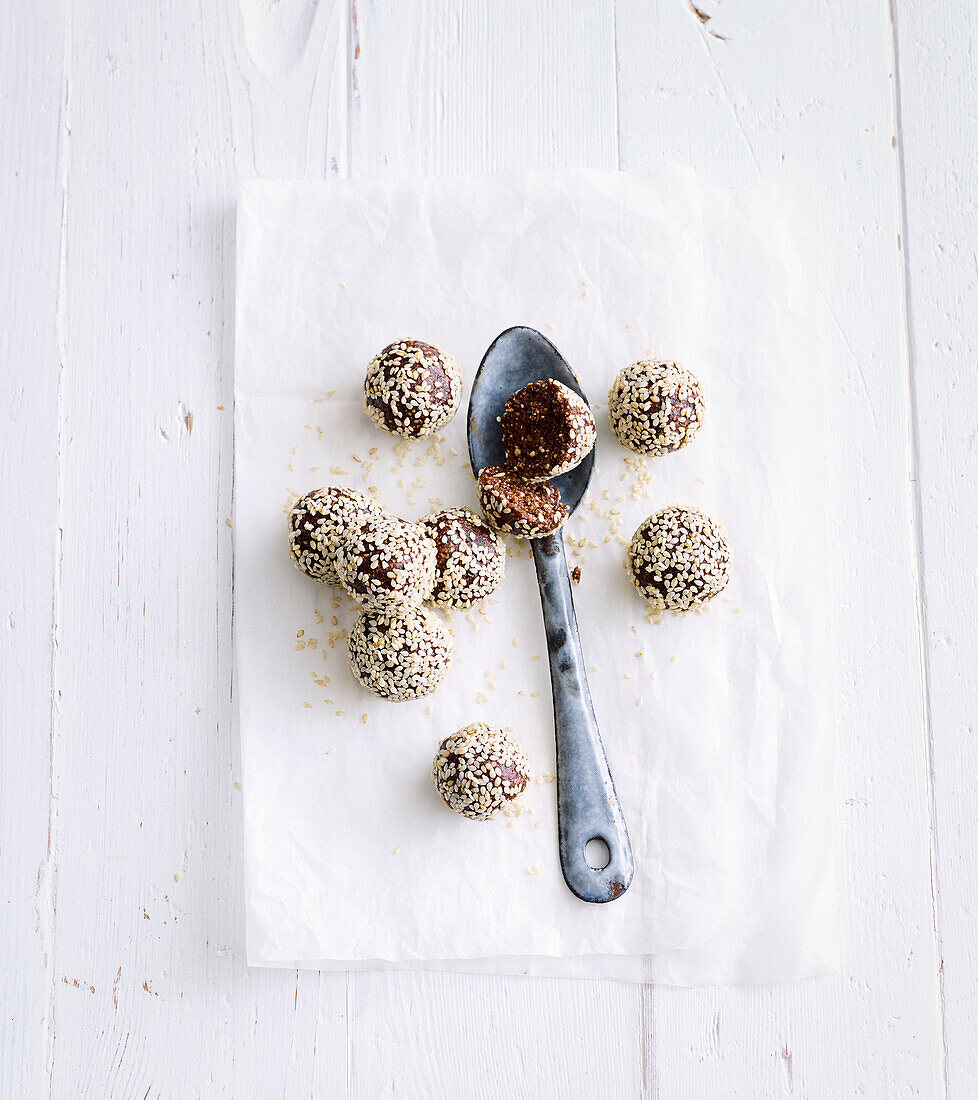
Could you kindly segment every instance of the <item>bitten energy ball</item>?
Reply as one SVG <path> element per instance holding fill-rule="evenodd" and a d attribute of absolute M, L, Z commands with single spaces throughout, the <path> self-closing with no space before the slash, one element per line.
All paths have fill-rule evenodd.
<path fill-rule="evenodd" d="M 384 608 L 392 610 L 419 605 L 430 596 L 434 582 L 436 553 L 434 543 L 418 526 L 388 515 L 366 519 L 348 529 L 339 540 L 336 556 L 336 569 L 340 582 L 350 595 L 367 608 Z"/>
<path fill-rule="evenodd" d="M 508 469 L 527 480 L 544 481 L 575 468 L 593 449 L 596 436 L 595 423 L 590 409 L 580 396 L 553 378 L 530 383 L 509 397 L 500 418 Z"/>
<path fill-rule="evenodd" d="M 521 538 L 538 538 L 552 533 L 561 527 L 568 517 L 568 510 L 561 502 L 558 490 L 551 484 L 529 482 L 497 466 L 485 468 L 479 475 L 477 488 L 480 504 L 490 525 L 499 531 L 509 533 Z"/>
<path fill-rule="evenodd" d="M 351 670 L 358 681 L 368 690 L 383 700 L 400 701 L 421 698 L 434 692 L 446 675 L 454 647 L 454 634 L 430 612 L 423 608 L 409 608 L 399 613 L 377 610 L 366 610 L 360 615 L 351 632 L 348 645 Z"/>
<path fill-rule="evenodd" d="M 639 454 L 650 456 L 660 456 L 679 450 L 691 441 L 701 425 L 705 406 L 699 382 L 690 371 L 676 363 L 662 360 L 641 360 L 619 371 L 609 395 L 609 417 L 615 434 L 622 445 Z"/>
<path fill-rule="evenodd" d="M 464 610 L 489 597 L 499 585 L 504 576 L 506 556 L 504 544 L 483 519 L 468 509 L 459 507 L 445 510 L 422 518 L 417 524 L 436 544 L 435 582 L 429 601 L 443 608 Z"/>
<path fill-rule="evenodd" d="M 374 500 L 354 490 L 340 487 L 324 487 L 309 493 L 298 500 L 290 512 L 288 521 L 290 554 L 297 567 L 309 577 L 326 584 L 338 585 L 339 579 L 336 570 L 336 553 L 344 532 L 366 518 L 384 516 L 383 510 Z"/>
<path fill-rule="evenodd" d="M 449 355 L 426 343 L 406 339 L 395 342 L 382 350 L 368 365 L 364 387 L 366 413 L 378 426 L 394 434 L 410 438 L 418 438 L 429 435 L 449 422 L 457 411 L 461 394 L 461 374 L 457 362 Z"/>
<path fill-rule="evenodd" d="M 478 722 L 464 728 L 442 741 L 433 763 L 432 778 L 435 786 L 444 801 L 453 811 L 475 820 L 491 820 L 499 810 L 522 794 L 529 779 L 529 763 L 525 751 L 515 738 L 498 727 Z"/>
<path fill-rule="evenodd" d="M 716 596 L 728 584 L 731 555 L 723 525 L 694 508 L 670 506 L 648 517 L 635 532 L 628 549 L 627 566 L 635 586 L 655 610 L 688 611 Z"/>

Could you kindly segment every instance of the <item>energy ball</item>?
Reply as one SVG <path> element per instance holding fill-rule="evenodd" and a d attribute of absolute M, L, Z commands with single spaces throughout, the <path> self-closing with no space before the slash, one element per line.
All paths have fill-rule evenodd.
<path fill-rule="evenodd" d="M 581 397 L 563 384 L 552 379 L 545 379 L 528 384 L 507 399 L 501 419 L 502 434 L 508 465 L 512 472 L 529 481 L 544 481 L 575 468 L 593 449 L 596 437 L 595 423 L 590 409 Z"/>
<path fill-rule="evenodd" d="M 325 584 L 339 585 L 339 578 L 336 571 L 336 553 L 344 532 L 366 518 L 384 516 L 383 509 L 374 500 L 355 490 L 338 487 L 324 487 L 309 493 L 298 500 L 290 512 L 288 522 L 290 556 L 297 567 L 308 576 Z"/>
<path fill-rule="evenodd" d="M 418 607 L 395 613 L 382 610 L 365 610 L 358 618 L 351 632 L 348 645 L 351 670 L 360 684 L 382 700 L 405 701 L 424 697 L 434 692 L 446 675 L 454 647 L 454 634 L 426 609 Z"/>
<path fill-rule="evenodd" d="M 623 446 L 638 454 L 657 457 L 679 450 L 692 440 L 702 423 L 705 405 L 699 381 L 689 370 L 674 362 L 659 360 L 641 360 L 619 371 L 609 395 L 609 416 L 614 433 Z"/>
<path fill-rule="evenodd" d="M 454 358 L 434 347 L 421 341 L 405 339 L 389 344 L 369 363 L 364 384 L 365 408 L 368 415 L 378 426 L 394 434 L 409 438 L 418 438 L 429 435 L 449 422 L 458 410 L 462 386 L 460 369 Z"/>
<path fill-rule="evenodd" d="M 464 610 L 491 596 L 503 579 L 506 559 L 505 546 L 483 519 L 467 508 L 460 507 L 445 510 L 422 518 L 417 524 L 436 544 L 435 582 L 429 601 L 442 608 Z"/>
<path fill-rule="evenodd" d="M 694 508 L 670 506 L 648 517 L 637 529 L 628 548 L 627 567 L 636 588 L 656 611 L 685 612 L 705 603 L 721 592 L 729 581 L 730 549 L 722 524 Z"/>
<path fill-rule="evenodd" d="M 498 811 L 521 795 L 529 779 L 529 765 L 526 752 L 515 738 L 498 727 L 478 722 L 462 729 L 442 741 L 435 758 L 432 773 L 433 783 L 447 806 L 458 813 L 473 820 L 491 820 Z"/>
<path fill-rule="evenodd" d="M 434 543 L 418 526 L 389 515 L 368 518 L 349 528 L 340 539 L 336 556 L 336 568 L 340 582 L 349 594 L 366 608 L 380 608 L 395 610 L 419 605 L 430 596 L 434 584 L 436 553 Z"/>
<path fill-rule="evenodd" d="M 501 467 L 489 466 L 479 474 L 477 488 L 480 504 L 490 525 L 498 531 L 512 534 L 519 538 L 530 539 L 542 537 L 552 533 L 561 527 L 568 517 L 568 510 L 561 502 L 559 492 L 554 485 L 527 481 Z"/>

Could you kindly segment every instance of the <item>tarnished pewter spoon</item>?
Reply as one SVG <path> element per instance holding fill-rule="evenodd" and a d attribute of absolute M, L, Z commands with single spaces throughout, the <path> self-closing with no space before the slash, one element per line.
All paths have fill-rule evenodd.
<path fill-rule="evenodd" d="M 585 902 L 608 902 L 620 896 L 631 884 L 634 868 L 629 838 L 593 710 L 580 640 L 561 532 L 531 541 L 543 612 L 549 653 L 556 737 L 558 827 L 561 869 L 568 888 Z M 555 347 L 540 333 L 528 327 L 513 327 L 501 333 L 487 350 L 473 384 L 468 411 L 468 448 L 474 475 L 489 465 L 504 465 L 505 459 L 499 418 L 508 397 L 531 381 L 549 378 L 562 382 L 586 400 L 579 381 Z M 554 480 L 564 504 L 572 514 L 585 494 L 594 465 L 593 451 L 578 467 Z M 593 854 L 603 840 L 611 859 L 605 864 Z"/>

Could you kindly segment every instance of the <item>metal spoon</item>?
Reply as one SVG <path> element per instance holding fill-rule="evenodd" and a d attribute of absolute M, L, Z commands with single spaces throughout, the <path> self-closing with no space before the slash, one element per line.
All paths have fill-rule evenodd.
<path fill-rule="evenodd" d="M 532 541 L 533 556 L 540 592 L 549 652 L 556 739 L 558 826 L 561 869 L 568 888 L 586 902 L 608 902 L 620 896 L 632 882 L 634 867 L 628 835 L 592 707 L 561 532 Z M 508 397 L 531 381 L 549 378 L 562 382 L 586 400 L 579 381 L 550 340 L 532 328 L 517 326 L 502 332 L 487 350 L 473 384 L 468 411 L 468 442 L 471 465 L 476 476 L 488 465 L 504 465 L 505 459 L 499 418 Z M 593 451 L 578 467 L 554 480 L 564 504 L 572 514 L 585 494 L 594 464 Z M 606 866 L 596 869 L 589 864 L 584 851 L 591 840 L 604 841 L 611 856 Z"/>

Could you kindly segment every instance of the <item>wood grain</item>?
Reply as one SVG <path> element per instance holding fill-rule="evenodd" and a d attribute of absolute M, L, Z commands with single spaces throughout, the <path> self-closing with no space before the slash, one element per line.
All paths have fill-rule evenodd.
<path fill-rule="evenodd" d="M 40 1095 L 46 1090 L 55 1023 L 50 1002 L 54 948 L 53 903 L 56 870 L 49 842 L 55 811 L 52 756 L 60 702 L 52 687 L 59 650 L 59 431 L 61 235 L 64 195 L 64 4 L 52 3 L 30 20 L 8 5 L 0 11 L 0 33 L 4 62 L 0 69 L 0 242 L 0 404 L 5 418 L 0 433 L 0 614 L 0 681 L 3 719 L 0 740 L 0 982 L 0 1097 Z"/>
<path fill-rule="evenodd" d="M 976 742 L 974 672 L 978 641 L 973 596 L 978 567 L 978 493 L 978 420 L 975 401 L 978 330 L 975 307 L 978 284 L 978 169 L 973 152 L 978 144 L 978 111 L 973 47 L 978 29 L 975 9 L 929 9 L 913 3 L 897 3 L 893 16 L 898 50 L 899 164 L 904 213 L 901 229 L 905 302 L 905 351 L 913 401 L 911 469 L 922 659 L 927 689 L 925 763 L 932 786 L 930 803 L 936 940 L 944 1091 L 948 1097 L 972 1096 L 978 1081 L 978 1016 L 975 845 L 978 834 L 978 746 Z"/>
<path fill-rule="evenodd" d="M 8 945 L 0 987 L 0 1096 L 487 1096 L 506 1090 L 545 1096 L 969 1096 L 978 1073 L 974 858 L 976 799 L 972 672 L 978 641 L 967 597 L 976 571 L 974 303 L 976 280 L 974 15 L 913 0 L 857 5 L 608 0 L 573 7 L 559 0 L 396 3 L 391 0 L 169 0 L 136 8 L 120 0 L 18 3 L 0 13 L 2 218 L 0 388 L 9 422 L 0 436 L 4 715 L 0 937 Z M 240 802 L 231 716 L 231 412 L 234 204 L 240 180 L 583 166 L 651 169 L 678 159 L 718 184 L 746 188 L 760 179 L 806 181 L 825 237 L 824 264 L 811 274 L 815 305 L 835 319 L 826 352 L 827 407 L 853 476 L 838 494 L 838 524 L 827 535 L 853 631 L 838 641 L 846 677 L 839 712 L 845 962 L 841 978 L 772 989 L 673 990 L 442 974 L 248 971 L 243 960 Z"/>

